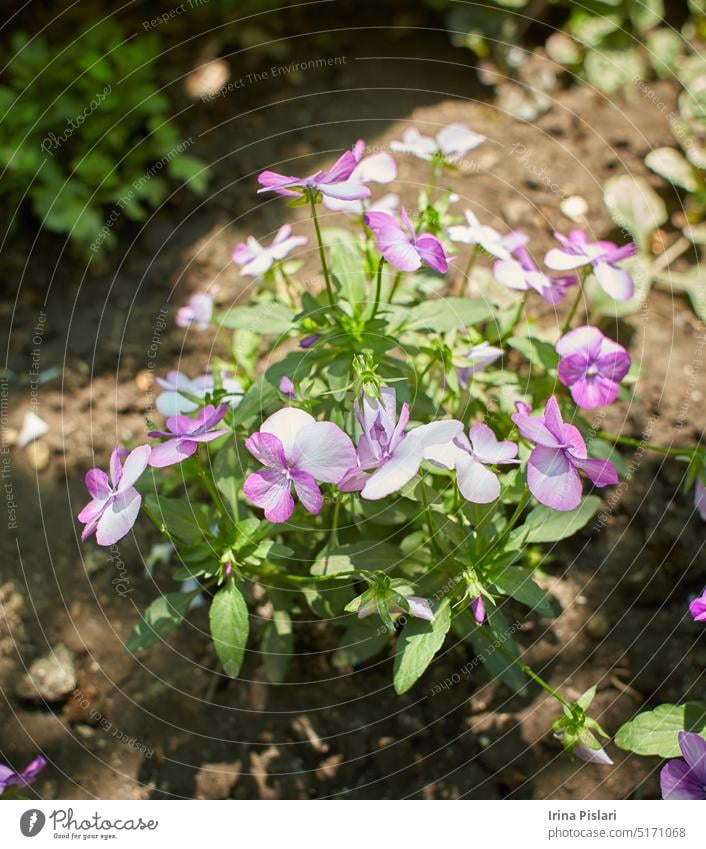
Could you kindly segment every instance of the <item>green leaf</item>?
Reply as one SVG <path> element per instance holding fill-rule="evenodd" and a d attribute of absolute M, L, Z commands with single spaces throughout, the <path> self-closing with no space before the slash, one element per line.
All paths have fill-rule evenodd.
<path fill-rule="evenodd" d="M 353 305 L 359 305 L 365 300 L 366 292 L 366 278 L 363 261 L 356 239 L 347 231 L 339 229 L 323 230 L 324 241 L 329 246 L 329 267 L 338 286 L 341 296 Z"/>
<path fill-rule="evenodd" d="M 275 301 L 248 306 L 239 306 L 223 311 L 217 318 L 218 323 L 225 327 L 232 329 L 245 329 L 253 332 L 278 336 L 287 333 L 293 329 L 294 323 L 294 313 L 289 307 Z"/>
<path fill-rule="evenodd" d="M 559 356 L 556 352 L 554 346 L 550 343 L 535 337 L 515 337 L 508 340 L 507 344 L 514 348 L 524 355 L 531 364 L 540 368 L 548 372 L 554 371 L 557 367 L 559 362 Z"/>
<path fill-rule="evenodd" d="M 344 631 L 337 648 L 332 658 L 333 665 L 338 669 L 343 669 L 357 666 L 379 654 L 389 642 L 390 635 L 385 627 L 374 628 L 370 623 L 363 621 L 356 621 Z"/>
<path fill-rule="evenodd" d="M 294 644 L 290 614 L 285 610 L 274 610 L 273 619 L 266 623 L 262 633 L 261 650 L 263 654 L 263 662 L 268 679 L 273 683 L 277 684 L 282 683 L 285 679 L 292 659 Z"/>
<path fill-rule="evenodd" d="M 619 728 L 614 742 L 622 749 L 641 755 L 656 755 L 665 758 L 682 756 L 678 741 L 678 732 L 683 731 L 697 732 L 706 740 L 706 701 L 685 703 L 681 705 L 663 704 L 650 711 L 642 713 Z"/>
<path fill-rule="evenodd" d="M 601 499 L 597 496 L 587 496 L 578 507 L 571 511 L 558 511 L 543 505 L 537 505 L 527 516 L 522 526 L 516 530 L 525 532 L 523 539 L 527 543 L 555 542 L 571 536 L 584 527 L 596 514 L 601 507 Z"/>
<path fill-rule="evenodd" d="M 210 512 L 207 505 L 197 503 L 188 499 L 177 499 L 149 494 L 144 498 L 144 509 L 157 527 L 171 535 L 187 543 L 191 543 L 207 534 L 210 521 Z"/>
<path fill-rule="evenodd" d="M 214 596 L 209 613 L 209 623 L 215 649 L 226 674 L 233 679 L 238 676 L 243 661 L 249 630 L 249 621 L 247 605 L 243 596 L 232 579 Z"/>
<path fill-rule="evenodd" d="M 213 463 L 213 476 L 217 489 L 222 496 L 232 519 L 237 522 L 239 507 L 239 494 L 242 488 L 243 478 L 233 472 L 242 468 L 238 450 L 233 441 L 229 440 L 218 452 Z"/>
<path fill-rule="evenodd" d="M 498 591 L 515 599 L 526 605 L 540 615 L 550 617 L 555 614 L 551 602 L 547 596 L 524 569 L 512 566 L 508 566 L 498 575 L 492 579 L 492 583 Z"/>
<path fill-rule="evenodd" d="M 442 645 L 451 623 L 451 613 L 448 601 L 444 601 L 435 612 L 435 616 L 433 622 L 409 617 L 398 637 L 394 665 L 393 679 L 395 692 L 400 695 L 408 691 L 425 671 Z"/>
<path fill-rule="evenodd" d="M 644 252 L 649 252 L 651 233 L 667 220 L 667 212 L 665 204 L 644 179 L 627 175 L 619 175 L 606 181 L 604 188 L 604 203 L 613 221 L 632 235 L 639 249 Z"/>
<path fill-rule="evenodd" d="M 666 147 L 662 147 L 650 151 L 645 159 L 645 163 L 649 168 L 669 182 L 694 193 L 699 187 L 700 183 L 696 170 L 677 149 Z"/>
<path fill-rule="evenodd" d="M 387 544 L 374 541 L 362 541 L 340 546 L 332 550 L 325 549 L 319 554 L 310 571 L 312 575 L 332 575 L 365 570 L 376 571 L 389 571 L 399 566 L 402 559 L 398 548 Z"/>
<path fill-rule="evenodd" d="M 517 692 L 526 687 L 527 681 L 521 670 L 502 653 L 508 652 L 515 660 L 520 660 L 520 653 L 512 635 L 514 628 L 510 629 L 505 618 L 491 602 L 485 602 L 487 618 L 485 626 L 479 626 L 467 611 L 454 619 L 455 630 L 462 638 L 470 640 L 477 658 L 487 667 L 488 672 L 498 677 L 509 687 Z"/>
<path fill-rule="evenodd" d="M 182 622 L 194 597 L 199 593 L 200 589 L 187 593 L 175 592 L 166 594 L 154 600 L 145 611 L 140 620 L 135 626 L 125 645 L 126 652 L 136 653 L 160 642 L 175 628 Z"/>
<path fill-rule="evenodd" d="M 171 176 L 177 179 L 182 179 L 194 193 L 201 194 L 205 191 L 208 185 L 210 174 L 208 167 L 200 160 L 194 157 L 185 155 L 181 155 L 171 160 L 169 164 L 169 172 Z"/>
<path fill-rule="evenodd" d="M 397 325 L 407 330 L 416 330 L 427 329 L 438 333 L 442 333 L 482 322 L 491 318 L 493 314 L 493 309 L 488 303 L 480 299 L 471 299 L 460 297 L 446 297 L 424 302 L 406 310 L 399 308 L 401 320 Z"/>

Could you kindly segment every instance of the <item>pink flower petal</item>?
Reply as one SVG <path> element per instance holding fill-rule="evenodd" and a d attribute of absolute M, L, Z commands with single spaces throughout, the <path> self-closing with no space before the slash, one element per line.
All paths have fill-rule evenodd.
<path fill-rule="evenodd" d="M 631 275 L 626 271 L 610 264 L 605 262 L 596 262 L 594 265 L 594 274 L 600 285 L 606 293 L 616 300 L 621 301 L 629 300 L 634 295 L 634 284 Z"/>
<path fill-rule="evenodd" d="M 150 466 L 157 468 L 162 468 L 180 463 L 195 453 L 198 447 L 197 442 L 182 437 L 171 439 L 153 447 L 150 456 Z"/>
<path fill-rule="evenodd" d="M 293 446 L 287 457 L 294 468 L 307 473 L 317 480 L 330 483 L 337 483 L 349 469 L 356 465 L 356 453 L 352 441 L 337 425 L 329 422 L 316 422 L 305 426 L 297 432 Z"/>
<path fill-rule="evenodd" d="M 577 507 L 581 501 L 582 489 L 580 477 L 561 449 L 538 445 L 531 453 L 527 469 L 527 480 L 530 491 L 540 503 L 557 510 L 568 511 Z"/>
<path fill-rule="evenodd" d="M 97 523 L 96 536 L 97 543 L 102 546 L 110 546 L 125 536 L 131 529 L 136 521 L 141 503 L 141 496 L 133 487 L 122 492 L 113 499 L 101 516 Z"/>
<path fill-rule="evenodd" d="M 464 459 L 459 461 L 456 466 L 458 487 L 461 494 L 467 501 L 480 504 L 490 503 L 499 497 L 501 489 L 497 476 L 478 461 L 466 454 Z"/>
<path fill-rule="evenodd" d="M 314 477 L 307 473 L 302 471 L 296 471 L 291 474 L 291 478 L 295 488 L 298 498 L 307 511 L 314 515 L 318 515 L 324 504 L 323 497 Z"/>
<path fill-rule="evenodd" d="M 290 482 L 285 475 L 278 471 L 268 469 L 252 473 L 246 478 L 243 487 L 243 493 L 254 504 L 264 510 L 265 516 L 269 521 L 277 523 L 287 521 L 292 515 L 294 508 L 294 502 L 290 490 Z"/>

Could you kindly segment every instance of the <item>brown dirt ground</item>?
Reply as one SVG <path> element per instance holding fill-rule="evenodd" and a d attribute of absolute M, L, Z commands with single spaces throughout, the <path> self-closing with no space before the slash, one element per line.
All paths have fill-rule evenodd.
<path fill-rule="evenodd" d="M 295 76 L 189 108 L 187 116 L 195 154 L 214 164 L 211 192 L 201 204 L 179 193 L 138 232 L 120 228 L 120 248 L 104 271 L 88 276 L 52 237 L 19 240 L 1 264 L 13 292 L 0 305 L 9 325 L 10 425 L 17 428 L 30 403 L 27 381 L 39 311 L 46 314 L 40 367 L 63 366 L 62 377 L 40 387 L 38 412 L 49 424 L 50 468 L 36 474 L 19 448 L 9 454 L 18 528 L 0 540 L 0 754 L 19 764 L 41 749 L 51 764 L 33 790 L 43 798 L 302 798 L 335 796 L 385 798 L 655 798 L 657 760 L 627 758 L 613 745 L 614 768 L 569 764 L 547 732 L 556 708 L 533 689 L 516 696 L 481 670 L 434 697 L 431 690 L 470 660 L 469 647 L 451 641 L 414 690 L 399 699 L 391 689 L 391 657 L 383 655 L 366 668 L 339 674 L 329 662 L 336 635 L 322 625 L 297 624 L 297 656 L 286 685 L 267 684 L 256 653 L 250 655 L 238 682 L 219 676 L 202 609 L 166 643 L 135 660 L 121 648 L 142 608 L 171 582 L 158 568 L 156 585 L 141 565 L 157 536 L 145 518 L 119 549 L 129 576 L 129 594 L 116 593 L 116 566 L 107 552 L 78 542 L 75 515 L 84 500 L 82 473 L 94 463 L 104 464 L 115 442 L 141 438 L 151 395 L 135 383 L 136 374 L 147 368 L 156 313 L 167 303 L 170 317 L 191 291 L 218 282 L 224 304 L 247 296 L 229 256 L 235 242 L 250 232 L 266 238 L 286 219 L 311 230 L 304 214 L 255 193 L 254 175 L 264 167 L 309 171 L 360 136 L 383 147 L 410 122 L 431 131 L 453 120 L 466 121 L 490 138 L 453 183 L 458 193 L 491 223 L 495 216 L 531 231 L 541 252 L 553 229 L 571 226 L 558 209 L 562 195 L 580 194 L 588 201 L 590 229 L 603 236 L 612 231 L 601 201 L 601 183 L 613 173 L 646 174 L 642 162 L 649 149 L 671 141 L 665 118 L 675 95 L 667 84 L 655 86 L 665 110 L 641 98 L 612 103 L 584 89 L 559 93 L 552 110 L 533 125 L 519 124 L 485 102 L 469 71 L 470 55 L 452 50 L 443 34 L 396 36 L 375 32 L 352 43 L 344 66 Z M 574 697 L 597 681 L 597 717 L 610 732 L 646 705 L 704 695 L 704 632 L 685 615 L 686 598 L 706 583 L 702 528 L 681 491 L 682 467 L 645 456 L 613 507 L 606 529 L 555 548 L 545 582 L 563 612 L 555 621 L 529 619 L 519 640 L 550 682 Z M 644 311 L 619 327 L 644 371 L 634 403 L 610 409 L 604 426 L 638 436 L 654 416 L 654 439 L 690 443 L 704 431 L 703 328 L 685 304 L 655 291 Z M 79 686 L 95 715 L 92 720 L 73 699 L 47 708 L 20 702 L 13 689 L 27 665 L 60 641 L 75 651 Z M 157 373 L 179 364 L 194 373 L 217 345 L 211 333 L 182 335 L 171 322 L 158 347 Z M 426 178 L 418 161 L 400 157 L 402 194 L 410 201 Z M 313 252 L 300 276 L 317 279 Z M 519 141 L 528 153 L 510 152 Z M 559 191 L 544 186 L 545 173 Z M 585 627 L 597 613 L 603 622 Z M 295 55 L 309 57 L 303 44 Z"/>

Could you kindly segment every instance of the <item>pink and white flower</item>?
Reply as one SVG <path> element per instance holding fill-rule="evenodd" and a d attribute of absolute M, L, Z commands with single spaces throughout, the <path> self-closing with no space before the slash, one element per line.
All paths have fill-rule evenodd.
<path fill-rule="evenodd" d="M 134 486 L 149 464 L 151 450 L 149 445 L 139 447 L 128 453 L 123 464 L 121 456 L 125 449 L 117 448 L 112 452 L 109 465 L 110 477 L 101 469 L 93 468 L 86 473 L 85 480 L 86 487 L 92 499 L 78 514 L 79 521 L 85 524 L 81 537 L 83 541 L 95 532 L 97 543 L 102 546 L 110 546 L 125 536 L 132 528 L 139 512 L 142 498 Z"/>
<path fill-rule="evenodd" d="M 459 492 L 469 502 L 483 504 L 489 503 L 499 498 L 501 487 L 497 475 L 487 467 L 491 465 L 499 465 L 518 462 L 516 459 L 518 450 L 517 444 L 510 441 L 498 441 L 493 431 L 484 423 L 478 423 L 471 426 L 468 437 L 461 431 L 449 444 L 430 447 L 426 453 L 426 459 L 445 468 L 455 470 Z"/>
<path fill-rule="evenodd" d="M 185 328 L 186 327 L 194 326 L 200 330 L 207 330 L 212 321 L 214 296 L 218 290 L 214 289 L 213 293 L 197 293 L 191 296 L 188 305 L 178 309 L 176 319 L 177 326 Z"/>
<path fill-rule="evenodd" d="M 195 418 L 177 414 L 167 419 L 165 431 L 152 431 L 147 434 L 151 438 L 165 438 L 165 441 L 152 448 L 149 462 L 152 467 L 161 468 L 179 463 L 191 456 L 197 451 L 199 444 L 209 442 L 230 432 L 227 428 L 214 429 L 217 424 L 222 421 L 228 410 L 228 404 L 222 403 L 217 408 L 210 404 L 206 405 Z"/>
<path fill-rule="evenodd" d="M 634 283 L 631 275 L 616 264 L 623 260 L 636 254 L 635 244 L 629 243 L 619 248 L 615 243 L 603 240 L 589 243 L 586 231 L 575 229 L 566 237 L 558 233 L 553 234 L 563 247 L 551 249 L 545 257 L 545 265 L 551 269 L 561 271 L 573 270 L 585 266 L 590 265 L 599 284 L 607 294 L 616 300 L 621 301 L 630 299 L 634 293 Z"/>
<path fill-rule="evenodd" d="M 480 246 L 485 252 L 502 260 L 511 260 L 511 252 L 521 241 L 525 234 L 513 231 L 503 236 L 491 226 L 482 224 L 471 210 L 466 209 L 464 214 L 467 222 L 465 225 L 454 225 L 448 228 L 447 234 L 450 240 L 459 243 Z"/>
<path fill-rule="evenodd" d="M 317 171 L 310 175 L 303 177 L 290 176 L 267 170 L 259 174 L 258 181 L 262 187 L 257 193 L 273 191 L 282 196 L 295 197 L 307 191 L 318 192 L 323 196 L 346 200 L 355 200 L 369 197 L 371 193 L 361 179 L 353 179 L 352 174 L 358 164 L 353 151 L 346 151 L 334 164 L 330 169 Z"/>
<path fill-rule="evenodd" d="M 375 235 L 377 248 L 389 264 L 402 271 L 415 271 L 424 264 L 441 273 L 448 271 L 448 261 L 443 247 L 438 238 L 428 233 L 416 235 L 413 224 L 403 206 L 400 210 L 403 226 L 392 216 L 383 212 L 367 212 L 364 217 L 365 223 Z"/>
<path fill-rule="evenodd" d="M 581 326 L 567 333 L 556 343 L 556 351 L 562 358 L 558 367 L 558 376 L 562 383 L 570 388 L 572 398 L 578 406 L 584 409 L 590 409 L 611 404 L 617 397 L 621 381 L 629 371 L 631 363 L 630 356 L 622 346 L 605 336 L 598 328 L 591 326 Z"/>
<path fill-rule="evenodd" d="M 559 302 L 564 296 L 568 288 L 577 283 L 576 275 L 549 275 L 539 269 L 526 248 L 530 238 L 524 233 L 518 231 L 511 234 L 514 242 L 505 245 L 513 253 L 513 258 L 500 260 L 495 263 L 493 269 L 493 275 L 497 281 L 508 288 L 523 291 L 535 290 L 545 301 L 551 304 Z"/>
<path fill-rule="evenodd" d="M 187 414 L 197 411 L 203 404 L 187 396 L 193 396 L 199 399 L 204 399 L 208 393 L 213 392 L 215 383 L 213 375 L 207 373 L 192 379 L 178 370 L 168 371 L 166 378 L 156 378 L 156 382 L 165 390 L 157 397 L 155 405 L 159 413 L 167 417 Z M 221 386 L 228 394 L 224 399 L 232 408 L 238 405 L 242 399 L 244 389 L 240 383 L 223 372 L 221 376 Z"/>
<path fill-rule="evenodd" d="M 363 498 L 370 500 L 379 500 L 399 490 L 412 479 L 433 447 L 450 442 L 462 429 L 461 422 L 454 420 L 437 421 L 406 431 L 409 418 L 409 404 L 403 403 L 398 419 L 396 409 L 396 394 L 394 388 L 382 387 L 378 398 L 373 398 L 364 393 L 361 404 L 357 399 L 354 406 L 356 416 L 362 431 L 356 451 L 356 458 L 338 487 L 343 491 L 360 491 Z"/>
<path fill-rule="evenodd" d="M 397 165 L 394 159 L 389 153 L 382 151 L 364 157 L 366 144 L 362 139 L 355 143 L 352 153 L 357 163 L 350 176 L 349 180 L 366 184 L 370 183 L 389 184 L 397 177 Z M 342 211 L 361 215 L 366 212 L 363 199 L 349 200 L 340 199 L 330 196 L 324 196 L 324 206 L 333 211 Z M 398 195 L 389 194 L 369 206 L 368 210 L 386 211 L 391 208 L 395 208 L 399 200 Z"/>
<path fill-rule="evenodd" d="M 337 484 L 355 462 L 355 450 L 349 437 L 334 423 L 316 421 L 308 412 L 295 408 L 283 408 L 265 420 L 260 429 L 246 440 L 246 449 L 267 469 L 250 474 L 245 481 L 243 490 L 246 497 L 265 512 L 265 517 L 272 522 L 284 522 L 290 518 L 294 509 L 294 501 L 291 491 L 293 487 L 304 508 L 314 515 L 319 513 L 323 505 L 323 498 L 317 482 Z"/>
<path fill-rule="evenodd" d="M 308 240 L 306 236 L 291 236 L 292 228 L 290 224 L 285 224 L 278 231 L 269 247 L 264 247 L 258 240 L 251 236 L 244 242 L 239 243 L 234 250 L 232 258 L 235 263 L 240 266 L 240 273 L 246 276 L 251 276 L 259 279 L 267 273 L 275 263 L 283 260 L 296 248 L 307 244 Z"/>
<path fill-rule="evenodd" d="M 462 123 L 455 123 L 442 128 L 434 138 L 422 135 L 417 128 L 411 127 L 403 131 L 402 142 L 394 141 L 389 145 L 394 152 L 410 153 L 424 160 L 430 160 L 437 156 L 443 157 L 447 162 L 456 162 L 467 153 L 473 150 L 485 141 L 486 137 L 474 132 L 466 125 Z"/>

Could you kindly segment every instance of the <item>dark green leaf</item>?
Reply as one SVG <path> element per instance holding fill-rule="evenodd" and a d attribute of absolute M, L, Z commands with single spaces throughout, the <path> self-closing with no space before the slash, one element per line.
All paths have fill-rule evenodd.
<path fill-rule="evenodd" d="M 408 691 L 425 671 L 442 645 L 451 623 L 451 613 L 448 601 L 444 601 L 435 612 L 435 619 L 431 622 L 415 618 L 409 617 L 398 637 L 395 657 L 393 677 L 395 690 L 399 696 Z"/>
<path fill-rule="evenodd" d="M 551 602 L 544 592 L 534 582 L 528 573 L 520 567 L 508 566 L 493 578 L 493 584 L 498 591 L 519 601 L 543 616 L 553 616 L 554 612 Z"/>
<path fill-rule="evenodd" d="M 214 596 L 209 613 L 209 623 L 215 649 L 227 676 L 234 678 L 238 676 L 243 661 L 249 630 L 249 621 L 247 605 L 243 596 L 233 580 L 231 580 Z"/>
<path fill-rule="evenodd" d="M 187 499 L 180 499 L 170 498 L 149 494 L 144 498 L 144 506 L 145 510 L 156 526 L 169 534 L 178 538 L 185 542 L 190 543 L 206 535 L 210 520 L 210 512 L 207 505 L 194 502 Z"/>

